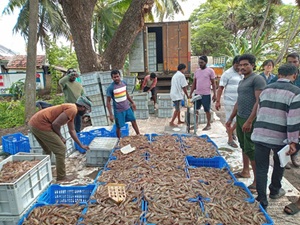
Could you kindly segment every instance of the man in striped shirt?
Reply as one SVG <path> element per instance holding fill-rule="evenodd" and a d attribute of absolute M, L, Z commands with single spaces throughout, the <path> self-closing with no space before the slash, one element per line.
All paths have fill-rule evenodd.
<path fill-rule="evenodd" d="M 235 56 L 232 63 L 232 67 L 225 71 L 221 77 L 217 93 L 217 98 L 215 106 L 216 110 L 220 111 L 219 110 L 221 107 L 220 101 L 223 90 L 225 90 L 224 93 L 224 104 L 226 117 L 226 121 L 228 120 L 232 112 L 238 96 L 237 90 L 239 82 L 242 80 L 242 76 L 239 72 L 239 56 Z M 231 127 L 227 129 L 228 141 L 228 145 L 235 148 L 239 147 L 236 144 L 233 139 L 233 134 L 235 130 L 236 126 L 235 120 L 234 118 L 234 122 Z"/>
<path fill-rule="evenodd" d="M 265 209 L 268 205 L 267 196 L 266 197 L 267 180 L 267 176 L 269 165 L 269 159 L 270 151 L 273 150 L 274 167 L 273 170 L 271 183 L 269 186 L 270 193 L 269 197 L 273 199 L 277 199 L 285 195 L 285 191 L 281 187 L 281 182 L 284 172 L 284 168 L 280 166 L 279 158 L 277 152 L 283 148 L 288 143 L 290 148 L 288 154 L 293 154 L 296 150 L 296 145 L 299 141 L 300 113 L 300 88 L 299 88 L 291 83 L 296 80 L 297 73 L 297 68 L 291 64 L 284 64 L 278 68 L 279 79 L 276 82 L 269 85 L 264 89 L 259 98 L 259 106 L 256 121 L 251 138 L 255 145 L 256 178 L 257 178 L 256 188 L 258 193 L 257 199 Z"/>
<path fill-rule="evenodd" d="M 106 105 L 108 110 L 109 116 L 110 121 L 113 122 L 115 118 L 116 128 L 116 133 L 118 138 L 122 137 L 121 136 L 121 128 L 126 125 L 125 124 L 126 122 L 131 121 L 133 128 L 138 136 L 139 133 L 140 135 L 139 130 L 133 110 L 136 110 L 136 106 L 135 104 L 129 95 L 127 91 L 126 85 L 127 84 L 122 81 L 121 80 L 120 72 L 117 70 L 115 70 L 111 71 L 111 76 L 113 81 L 107 89 L 107 100 Z M 114 113 L 112 112 L 111 101 L 112 99 L 113 101 L 113 105 Z M 130 106 L 129 101 L 131 103 L 132 109 Z"/>

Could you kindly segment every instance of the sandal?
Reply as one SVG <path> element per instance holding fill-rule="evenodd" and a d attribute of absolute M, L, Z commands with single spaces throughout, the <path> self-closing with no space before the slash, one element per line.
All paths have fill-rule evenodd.
<path fill-rule="evenodd" d="M 238 148 L 238 145 L 233 141 L 229 142 L 227 142 L 228 145 L 234 148 Z"/>
<path fill-rule="evenodd" d="M 256 190 L 256 185 L 252 184 L 248 186 L 248 189 L 251 190 Z"/>
<path fill-rule="evenodd" d="M 250 178 L 250 175 L 246 176 L 243 176 L 241 172 L 238 172 L 233 174 L 236 178 Z"/>
<path fill-rule="evenodd" d="M 282 197 L 286 194 L 285 190 L 281 188 L 278 193 L 274 195 L 270 194 L 269 197 L 272 199 L 278 199 Z"/>
<path fill-rule="evenodd" d="M 288 204 L 286 207 L 285 205 L 284 212 L 289 215 L 293 215 L 299 212 L 300 211 L 300 207 L 299 209 L 296 203 L 292 203 Z"/>
<path fill-rule="evenodd" d="M 291 159 L 292 163 L 296 168 L 300 167 L 300 162 L 298 160 L 297 154 L 293 155 L 291 155 Z"/>
<path fill-rule="evenodd" d="M 207 126 L 202 129 L 204 131 L 212 129 L 211 128 L 211 126 Z"/>

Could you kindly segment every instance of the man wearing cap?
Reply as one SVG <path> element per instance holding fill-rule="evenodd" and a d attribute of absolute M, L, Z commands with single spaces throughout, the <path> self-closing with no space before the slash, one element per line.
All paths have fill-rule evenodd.
<path fill-rule="evenodd" d="M 81 84 L 80 83 L 75 81 L 78 76 L 78 73 L 73 69 L 68 69 L 68 70 L 65 76 L 59 80 L 59 84 L 64 94 L 65 98 L 65 103 L 76 103 L 77 99 L 84 94 L 83 88 Z M 76 116 L 74 120 L 75 128 L 75 129 L 77 133 L 80 132 L 81 128 L 81 117 L 83 116 L 77 115 Z"/>
<path fill-rule="evenodd" d="M 43 149 L 46 154 L 51 155 L 52 151 L 55 155 L 56 161 L 57 181 L 69 181 L 73 179 L 66 176 L 65 162 L 66 142 L 60 131 L 61 126 L 67 124 L 68 126 L 69 132 L 73 140 L 83 149 L 88 150 L 88 146 L 82 144 L 79 140 L 77 136 L 76 132 L 74 128 L 74 118 L 78 115 L 83 115 L 91 110 L 91 103 L 85 96 L 80 96 L 75 104 L 66 103 L 59 105 L 53 106 L 39 111 L 33 115 L 29 121 L 28 125 L 30 130 L 36 139 Z"/>
<path fill-rule="evenodd" d="M 190 93 L 190 97 L 191 99 L 194 92 L 194 90 L 196 95 L 200 95 L 203 97 L 202 98 L 196 101 L 196 105 L 197 113 L 198 115 L 198 111 L 201 107 L 202 104 L 203 106 L 205 114 L 206 112 L 207 123 L 203 130 L 210 130 L 211 128 L 211 123 L 210 125 L 211 117 L 210 109 L 211 107 L 211 85 L 213 89 L 213 95 L 212 99 L 214 103 L 216 100 L 216 91 L 215 78 L 215 74 L 214 70 L 208 67 L 207 66 L 208 58 L 204 55 L 205 56 L 200 56 L 198 62 L 200 68 L 197 69 L 194 74 L 194 78 Z M 198 123 L 198 116 L 195 118 L 197 118 L 196 122 Z"/>

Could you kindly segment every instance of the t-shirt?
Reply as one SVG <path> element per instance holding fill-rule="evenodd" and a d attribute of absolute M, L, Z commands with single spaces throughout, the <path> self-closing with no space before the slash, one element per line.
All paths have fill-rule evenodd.
<path fill-rule="evenodd" d="M 265 80 L 267 84 L 273 83 L 272 82 L 272 80 L 277 76 L 273 74 L 270 74 L 268 78 L 266 76 L 263 71 L 262 73 L 259 74 L 265 79 Z"/>
<path fill-rule="evenodd" d="M 28 123 L 31 126 L 43 131 L 52 131 L 52 123 L 60 114 L 64 112 L 68 117 L 69 121 L 74 121 L 74 119 L 78 111 L 76 105 L 74 104 L 69 103 L 65 103 L 65 104 L 58 105 L 47 108 L 44 109 L 39 111 L 32 116 Z"/>
<path fill-rule="evenodd" d="M 206 69 L 202 69 L 200 68 L 196 70 L 194 76 L 196 79 L 196 85 L 195 94 L 200 95 L 210 95 L 211 93 L 211 79 L 215 79 L 215 73 L 213 69 L 208 67 L 204 68 Z"/>
<path fill-rule="evenodd" d="M 127 98 L 126 83 L 123 81 L 122 80 L 119 84 L 115 84 L 113 81 L 107 89 L 107 96 L 112 98 L 114 110 L 118 112 L 122 112 L 130 108 L 129 102 Z"/>
<path fill-rule="evenodd" d="M 184 97 L 182 88 L 188 86 L 185 75 L 182 72 L 178 71 L 173 75 L 173 76 L 171 80 L 171 85 L 170 96 L 173 102 L 174 101 L 182 100 Z"/>
<path fill-rule="evenodd" d="M 247 119 L 251 114 L 254 105 L 256 101 L 255 92 L 255 91 L 259 90 L 263 90 L 266 86 L 266 83 L 263 77 L 254 73 L 253 73 L 248 77 L 244 78 L 239 84 L 238 89 L 238 96 L 237 101 L 238 107 L 237 112 L 238 116 L 243 117 L 241 118 Z"/>
<path fill-rule="evenodd" d="M 242 75 L 235 71 L 233 67 L 231 67 L 223 73 L 220 80 L 219 85 L 224 87 L 224 105 L 228 105 L 232 106 L 236 103 L 238 95 L 237 90 L 239 82 L 242 80 Z"/>
<path fill-rule="evenodd" d="M 59 80 L 59 84 L 61 87 L 63 91 L 65 98 L 65 102 L 68 103 L 76 103 L 77 99 L 84 93 L 83 88 L 81 84 L 75 81 L 70 83 L 68 75 Z"/>

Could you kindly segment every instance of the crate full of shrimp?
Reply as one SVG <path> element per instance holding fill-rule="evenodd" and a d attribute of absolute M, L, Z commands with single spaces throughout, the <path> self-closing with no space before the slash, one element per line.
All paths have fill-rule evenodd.
<path fill-rule="evenodd" d="M 109 158 L 111 151 L 116 147 L 118 142 L 118 138 L 110 137 L 95 137 L 89 146 L 90 150 L 86 152 L 86 165 L 89 166 L 99 166 L 103 167 L 105 165 Z"/>
<path fill-rule="evenodd" d="M 34 202 L 41 193 L 48 187 L 52 180 L 51 162 L 49 156 L 43 155 L 13 155 L 0 162 L 0 215 L 6 215 L 4 216 L 13 215 L 19 215 Z"/>

